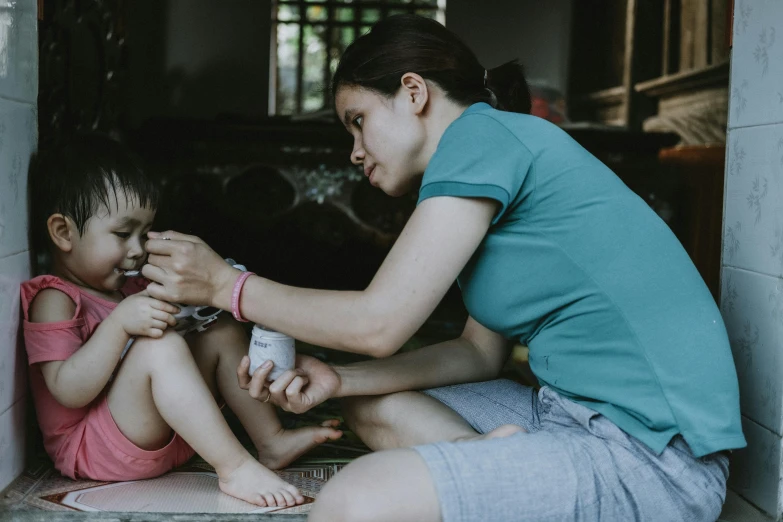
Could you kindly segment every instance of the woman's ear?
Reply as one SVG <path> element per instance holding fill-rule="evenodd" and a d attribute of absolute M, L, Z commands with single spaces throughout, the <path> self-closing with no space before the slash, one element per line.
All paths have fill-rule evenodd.
<path fill-rule="evenodd" d="M 429 87 L 423 77 L 416 73 L 408 72 L 401 77 L 401 89 L 406 98 L 406 102 L 411 104 L 411 107 L 417 115 L 423 113 L 427 105 L 429 97 Z"/>
<path fill-rule="evenodd" d="M 51 240 L 56 247 L 63 252 L 70 252 L 72 248 L 72 237 L 73 233 L 72 226 L 73 222 L 60 213 L 56 213 L 51 215 L 47 220 L 47 229 Z"/>

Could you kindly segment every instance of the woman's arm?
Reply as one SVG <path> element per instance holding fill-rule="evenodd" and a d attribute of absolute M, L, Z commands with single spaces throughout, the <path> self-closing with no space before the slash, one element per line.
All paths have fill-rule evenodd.
<path fill-rule="evenodd" d="M 485 328 L 470 317 L 463 333 L 459 338 L 379 360 L 366 361 L 349 365 L 334 367 L 340 379 L 341 385 L 335 397 L 389 394 L 400 391 L 424 389 L 468 382 L 475 382 L 493 379 L 499 374 L 510 353 L 510 343 L 500 335 Z"/>
<path fill-rule="evenodd" d="M 464 332 L 459 338 L 390 357 L 342 366 L 329 366 L 313 358 L 299 357 L 296 370 L 286 372 L 268 386 L 269 391 L 263 391 L 271 368 L 260 367 L 253 375 L 252 380 L 248 375 L 248 361 L 244 360 L 238 369 L 238 379 L 241 387 L 249 390 L 250 395 L 257 399 L 266 398 L 268 392 L 274 403 L 289 411 L 302 413 L 330 398 L 352 396 L 387 394 L 402 391 L 423 389 L 461 383 L 488 380 L 498 375 L 509 355 L 510 343 L 500 335 L 491 331 L 469 317 Z"/>
<path fill-rule="evenodd" d="M 330 348 L 381 357 L 393 354 L 427 319 L 485 236 L 498 205 L 490 199 L 435 197 L 426 200 L 418 206 L 370 285 L 363 291 L 332 291 L 297 288 L 276 283 L 260 277 L 251 277 L 245 284 L 240 301 L 241 314 L 246 318 L 310 343 Z M 143 271 L 144 275 L 155 282 L 148 287 L 149 294 L 161 300 L 199 304 L 203 302 L 229 311 L 234 283 L 239 274 L 196 238 L 171 232 L 150 235 L 154 238 L 171 237 L 170 241 L 152 239 L 148 241 L 149 260 Z"/>

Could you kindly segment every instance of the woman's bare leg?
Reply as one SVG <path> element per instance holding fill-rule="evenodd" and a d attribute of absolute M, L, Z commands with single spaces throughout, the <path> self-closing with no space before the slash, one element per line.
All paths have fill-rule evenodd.
<path fill-rule="evenodd" d="M 233 435 L 203 379 L 183 338 L 174 332 L 168 332 L 160 339 L 139 338 L 135 341 L 124 360 L 108 394 L 109 409 L 121 432 L 131 441 L 144 449 L 157 449 L 169 440 L 172 428 L 217 470 L 221 491 L 258 505 L 285 506 L 303 502 L 303 498 L 295 487 L 285 482 L 252 458 Z"/>
<path fill-rule="evenodd" d="M 422 393 L 409 391 L 380 396 L 352 397 L 342 400 L 343 411 L 347 425 L 373 450 L 401 448 L 441 441 L 452 441 L 479 435 L 462 417 L 439 401 Z"/>
<path fill-rule="evenodd" d="M 409 391 L 380 396 L 354 397 L 343 399 L 343 410 L 347 425 L 358 435 L 367 446 L 374 450 L 402 448 L 443 441 L 461 441 L 488 438 L 504 437 L 525 429 L 519 426 L 508 424 L 499 426 L 490 432 L 480 435 L 457 413 L 436 399 L 419 392 Z"/>
<path fill-rule="evenodd" d="M 408 449 L 396 449 L 366 455 L 353 462 L 328 481 L 319 495 L 310 513 L 308 520 L 314 522 L 339 520 L 343 522 L 365 521 L 382 522 L 397 522 L 405 520 L 420 522 L 437 522 L 441 520 L 440 508 L 434 484 L 428 468 L 423 460 L 415 451 Z"/>

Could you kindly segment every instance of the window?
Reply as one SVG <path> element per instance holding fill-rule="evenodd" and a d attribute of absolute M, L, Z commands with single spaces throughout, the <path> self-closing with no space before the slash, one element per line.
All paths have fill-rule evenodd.
<path fill-rule="evenodd" d="M 331 107 L 331 101 L 328 90 L 332 76 L 344 50 L 356 37 L 367 32 L 374 23 L 388 16 L 406 13 L 413 13 L 432 18 L 445 23 L 445 0 L 272 0 L 272 53 L 270 81 L 270 113 L 280 115 L 288 115 L 312 112 Z"/>

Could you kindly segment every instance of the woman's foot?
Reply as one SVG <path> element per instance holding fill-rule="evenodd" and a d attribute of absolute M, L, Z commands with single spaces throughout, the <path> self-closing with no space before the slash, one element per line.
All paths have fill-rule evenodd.
<path fill-rule="evenodd" d="M 297 488 L 281 479 L 274 473 L 250 457 L 232 472 L 225 474 L 219 474 L 219 488 L 225 493 L 250 503 L 265 507 L 288 507 L 304 503 L 304 498 Z"/>
<path fill-rule="evenodd" d="M 488 433 L 474 436 L 462 437 L 454 441 L 459 442 L 483 440 L 487 440 L 499 438 L 505 438 L 520 432 L 527 432 L 525 429 L 518 425 L 506 424 L 498 427 Z"/>
<path fill-rule="evenodd" d="M 311 449 L 329 440 L 338 440 L 342 435 L 342 431 L 335 429 L 339 424 L 339 420 L 332 419 L 322 423 L 321 425 L 290 430 L 281 430 L 275 435 L 265 440 L 257 446 L 259 462 L 268 468 L 274 470 L 283 468 Z"/>

